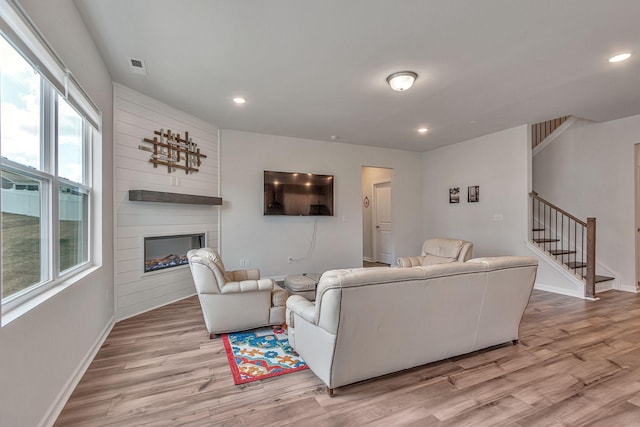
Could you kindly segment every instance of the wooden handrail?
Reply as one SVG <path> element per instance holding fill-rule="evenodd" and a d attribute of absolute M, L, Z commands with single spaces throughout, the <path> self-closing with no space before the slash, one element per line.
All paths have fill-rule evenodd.
<path fill-rule="evenodd" d="M 583 221 L 571 214 L 555 205 L 540 197 L 537 192 L 532 192 L 531 191 L 530 196 L 538 200 L 554 209 L 578 223 L 584 226 L 585 227 L 587 227 L 587 222 Z"/>

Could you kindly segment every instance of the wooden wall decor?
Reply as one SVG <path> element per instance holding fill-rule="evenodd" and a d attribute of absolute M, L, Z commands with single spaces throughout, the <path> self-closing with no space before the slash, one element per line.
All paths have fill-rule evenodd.
<path fill-rule="evenodd" d="M 154 131 L 154 139 L 144 138 L 143 141 L 154 145 L 152 148 L 147 146 L 139 145 L 138 149 L 152 153 L 149 162 L 153 163 L 155 169 L 159 165 L 166 166 L 168 173 L 174 172 L 178 169 L 184 170 L 186 174 L 198 172 L 201 165 L 201 159 L 206 157 L 192 140 L 186 131 L 183 139 L 179 133 L 173 133 L 168 129 L 165 134 L 163 128 L 158 131 Z"/>

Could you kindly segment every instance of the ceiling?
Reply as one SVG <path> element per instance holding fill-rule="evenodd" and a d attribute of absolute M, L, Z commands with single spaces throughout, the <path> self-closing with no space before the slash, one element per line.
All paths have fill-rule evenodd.
<path fill-rule="evenodd" d="M 225 129 L 330 141 L 334 135 L 338 142 L 423 151 L 512 127 L 571 114 L 599 122 L 640 114 L 640 3 L 636 0 L 401 0 L 240 0 L 75 0 L 81 14 L 115 81 Z M 392 92 L 385 80 L 390 73 L 410 69 L 420 76 L 408 92 Z M 636 52 L 626 63 L 610 64 L 606 59 L 622 50 Z M 128 58 L 142 59 L 146 63 L 147 76 L 132 73 Z M 241 95 L 249 101 L 243 105 L 233 104 L 232 97 Z M 417 133 L 418 127 L 430 128 L 424 136 Z"/>

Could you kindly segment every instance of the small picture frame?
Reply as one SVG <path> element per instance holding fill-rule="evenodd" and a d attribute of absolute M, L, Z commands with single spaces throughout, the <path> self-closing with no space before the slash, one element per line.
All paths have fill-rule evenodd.
<path fill-rule="evenodd" d="M 468 189 L 468 202 L 471 203 L 479 202 L 479 186 L 469 186 Z"/>
<path fill-rule="evenodd" d="M 460 189 L 459 187 L 449 188 L 449 202 L 452 203 L 459 203 L 460 201 Z"/>

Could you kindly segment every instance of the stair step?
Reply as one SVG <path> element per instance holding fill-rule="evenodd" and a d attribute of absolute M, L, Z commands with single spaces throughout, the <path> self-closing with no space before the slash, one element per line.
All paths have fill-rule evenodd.
<path fill-rule="evenodd" d="M 595 283 L 598 283 L 612 280 L 615 278 L 613 277 L 597 275 L 595 277 Z M 586 276 L 583 276 L 583 280 L 585 277 Z"/>
<path fill-rule="evenodd" d="M 584 268 L 586 267 L 586 263 L 582 262 L 569 262 L 565 264 L 572 269 Z"/>
<path fill-rule="evenodd" d="M 549 243 L 558 242 L 561 240 L 559 239 L 542 238 L 540 239 L 533 239 L 534 242 L 539 243 Z"/>
<path fill-rule="evenodd" d="M 564 255 L 575 254 L 576 252 L 577 251 L 569 250 L 553 249 L 555 250 L 550 250 L 549 253 L 553 255 Z"/>
<path fill-rule="evenodd" d="M 546 229 L 544 228 L 533 228 L 532 231 L 536 232 L 543 231 Z"/>

